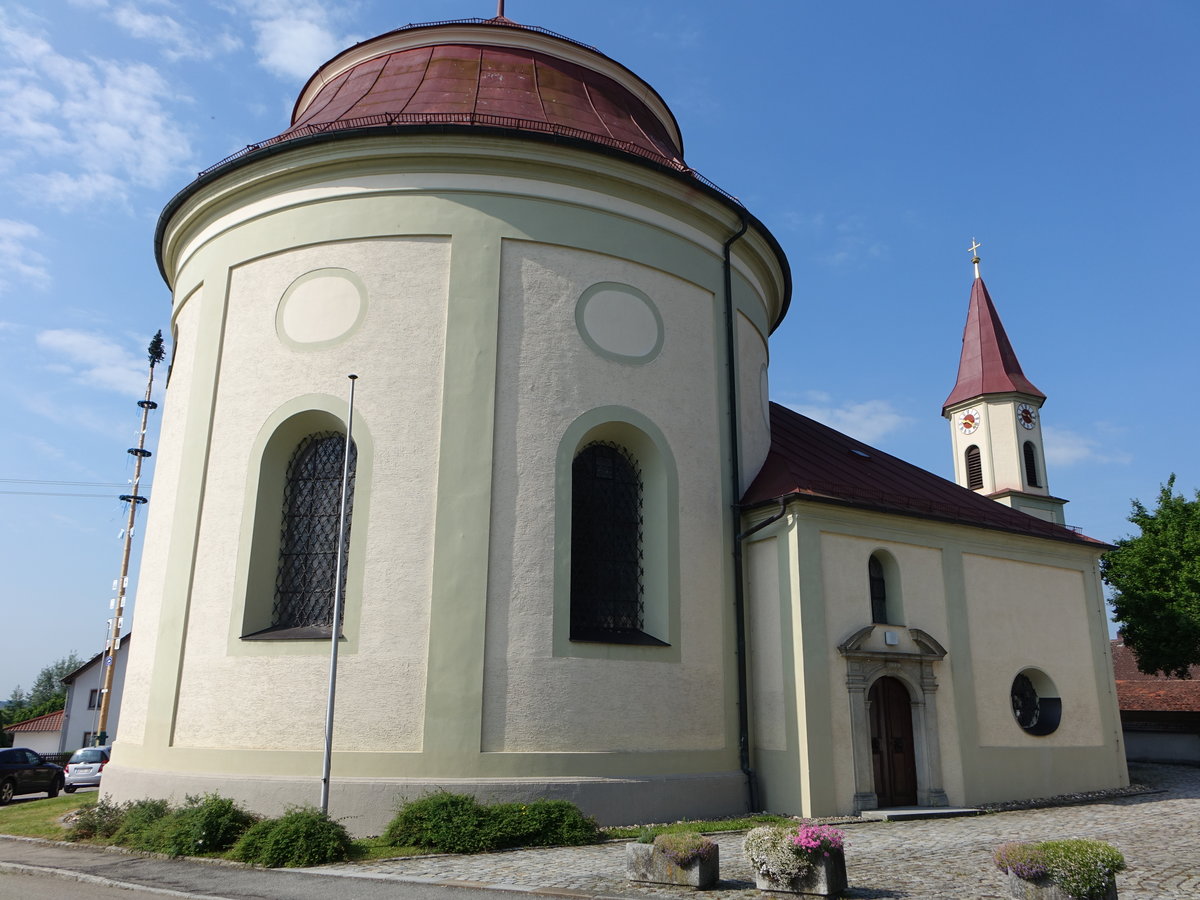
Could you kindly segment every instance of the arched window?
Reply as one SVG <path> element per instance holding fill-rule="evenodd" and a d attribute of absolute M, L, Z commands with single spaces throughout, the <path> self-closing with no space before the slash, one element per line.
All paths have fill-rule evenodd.
<path fill-rule="evenodd" d="M 983 485 L 981 454 L 978 446 L 972 444 L 965 452 L 965 459 L 967 479 L 967 487 L 972 490 L 982 489 Z"/>
<path fill-rule="evenodd" d="M 1036 452 L 1033 442 L 1025 441 L 1023 447 L 1026 481 L 1029 486 L 1036 487 L 1040 486 L 1037 473 L 1036 456 Z"/>
<path fill-rule="evenodd" d="M 577 454 L 572 465 L 570 620 L 570 640 L 624 643 L 661 643 L 643 632 L 643 542 L 642 479 L 636 459 L 621 445 L 601 441 L 588 444 Z"/>
<path fill-rule="evenodd" d="M 282 533 L 272 615 L 272 628 L 331 628 L 333 624 L 334 587 L 344 454 L 346 445 L 346 435 L 333 432 L 322 432 L 306 436 L 296 448 L 288 465 L 284 487 Z M 355 445 L 351 442 L 346 509 L 346 528 L 343 549 L 348 549 L 357 453 Z M 344 593 L 347 573 L 344 554 L 339 590 Z"/>
<path fill-rule="evenodd" d="M 877 556 L 873 555 L 869 559 L 868 567 L 872 620 L 873 624 L 888 624 L 886 579 L 883 564 Z"/>

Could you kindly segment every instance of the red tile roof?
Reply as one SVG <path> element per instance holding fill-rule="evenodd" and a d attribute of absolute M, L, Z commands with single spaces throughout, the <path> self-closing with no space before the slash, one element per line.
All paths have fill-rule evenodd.
<path fill-rule="evenodd" d="M 765 464 L 743 498 L 743 506 L 761 505 L 787 495 L 813 500 L 1087 544 L 1108 546 L 1073 530 L 1023 513 L 983 496 L 865 444 L 779 404 L 770 403 L 772 446 Z"/>
<path fill-rule="evenodd" d="M 1023 393 L 1044 400 L 1046 396 L 1026 378 L 982 279 L 977 277 L 972 284 L 967 321 L 965 326 L 957 382 L 943 405 L 943 414 L 946 408 L 982 395 L 1014 392 Z"/>
<path fill-rule="evenodd" d="M 5 730 L 9 732 L 61 732 L 65 711 L 61 710 L 29 719 L 12 725 L 5 726 Z"/>
<path fill-rule="evenodd" d="M 1136 654 L 1117 637 L 1111 644 L 1119 707 L 1123 711 L 1200 712 L 1200 666 L 1193 666 L 1189 671 L 1192 679 L 1182 679 L 1164 676 L 1160 674 L 1150 675 L 1138 671 Z"/>

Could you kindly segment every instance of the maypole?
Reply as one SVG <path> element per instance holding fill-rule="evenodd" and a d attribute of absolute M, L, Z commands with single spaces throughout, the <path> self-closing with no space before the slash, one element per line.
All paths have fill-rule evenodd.
<path fill-rule="evenodd" d="M 112 617 L 103 655 L 103 677 L 96 728 L 95 745 L 100 746 L 108 743 L 107 726 L 111 693 L 120 641 L 127 587 L 129 568 L 137 507 L 147 502 L 147 498 L 139 494 L 142 461 L 153 454 L 144 447 L 149 411 L 157 408 L 157 403 L 151 400 L 155 365 L 164 359 L 163 340 L 161 329 L 151 341 L 148 348 L 149 370 L 144 399 L 137 402 L 142 411 L 137 446 L 126 451 L 135 458 L 131 493 L 119 496 L 121 500 L 128 503 L 128 514 L 125 530 L 120 575 L 115 585 L 116 595 Z"/>

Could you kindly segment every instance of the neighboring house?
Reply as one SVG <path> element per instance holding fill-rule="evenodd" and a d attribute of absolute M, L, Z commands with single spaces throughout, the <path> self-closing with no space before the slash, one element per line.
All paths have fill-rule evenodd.
<path fill-rule="evenodd" d="M 1117 693 L 1127 758 L 1136 761 L 1200 764 L 1200 665 L 1191 667 L 1189 679 L 1144 674 L 1138 670 L 1136 656 L 1119 635 L 1111 642 Z"/>
<path fill-rule="evenodd" d="M 961 343 L 911 345 L 909 365 L 959 373 L 941 409 L 956 464 L 952 483 L 768 400 L 768 339 L 792 303 L 789 262 L 765 224 L 685 165 L 678 123 L 658 93 L 629 69 L 590 47 L 500 18 L 411 26 L 360 43 L 326 63 L 302 91 L 289 131 L 224 160 L 174 197 L 160 219 L 155 252 L 173 293 L 175 345 L 137 598 L 138 644 L 131 656 L 116 762 L 105 770 L 105 793 L 116 801 L 222 791 L 264 814 L 311 800 L 321 768 L 337 561 L 345 585 L 329 805 L 360 833 L 379 833 L 400 798 L 447 786 L 490 799 L 569 798 L 604 822 L 657 821 L 763 810 L 810 816 L 846 815 L 877 806 L 959 806 L 1116 787 L 1127 783 L 1097 560 L 1108 546 L 1069 529 L 1045 473 L 1041 391 L 1024 375 L 977 269 Z M 855 355 L 855 336 L 807 329 L 804 297 L 790 337 L 774 337 L 775 355 L 803 355 L 806 341 L 841 342 L 849 363 L 886 382 L 889 364 Z M 349 471 L 347 554 L 337 553 L 349 372 L 358 376 Z"/>
<path fill-rule="evenodd" d="M 67 689 L 60 741 L 58 750 L 65 752 L 92 745 L 96 734 L 104 675 L 103 654 L 97 654 L 61 680 Z M 131 633 L 127 633 L 121 640 L 114 662 L 115 669 L 106 730 L 107 742 L 111 744 L 117 732 Z"/>
<path fill-rule="evenodd" d="M 64 712 L 60 710 L 7 726 L 5 730 L 12 735 L 14 747 L 24 747 L 42 754 L 51 754 L 59 752 L 60 739 L 64 717 Z"/>

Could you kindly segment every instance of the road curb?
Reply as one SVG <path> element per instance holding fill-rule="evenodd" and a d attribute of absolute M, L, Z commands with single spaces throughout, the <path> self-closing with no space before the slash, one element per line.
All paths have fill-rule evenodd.
<path fill-rule="evenodd" d="M 232 900 L 230 898 L 182 892 L 163 888 L 157 888 L 130 882 L 125 882 L 66 869 L 0 861 L 0 871 L 33 876 L 53 877 L 74 882 L 119 889 L 138 891 L 157 895 L 195 900 Z"/>

